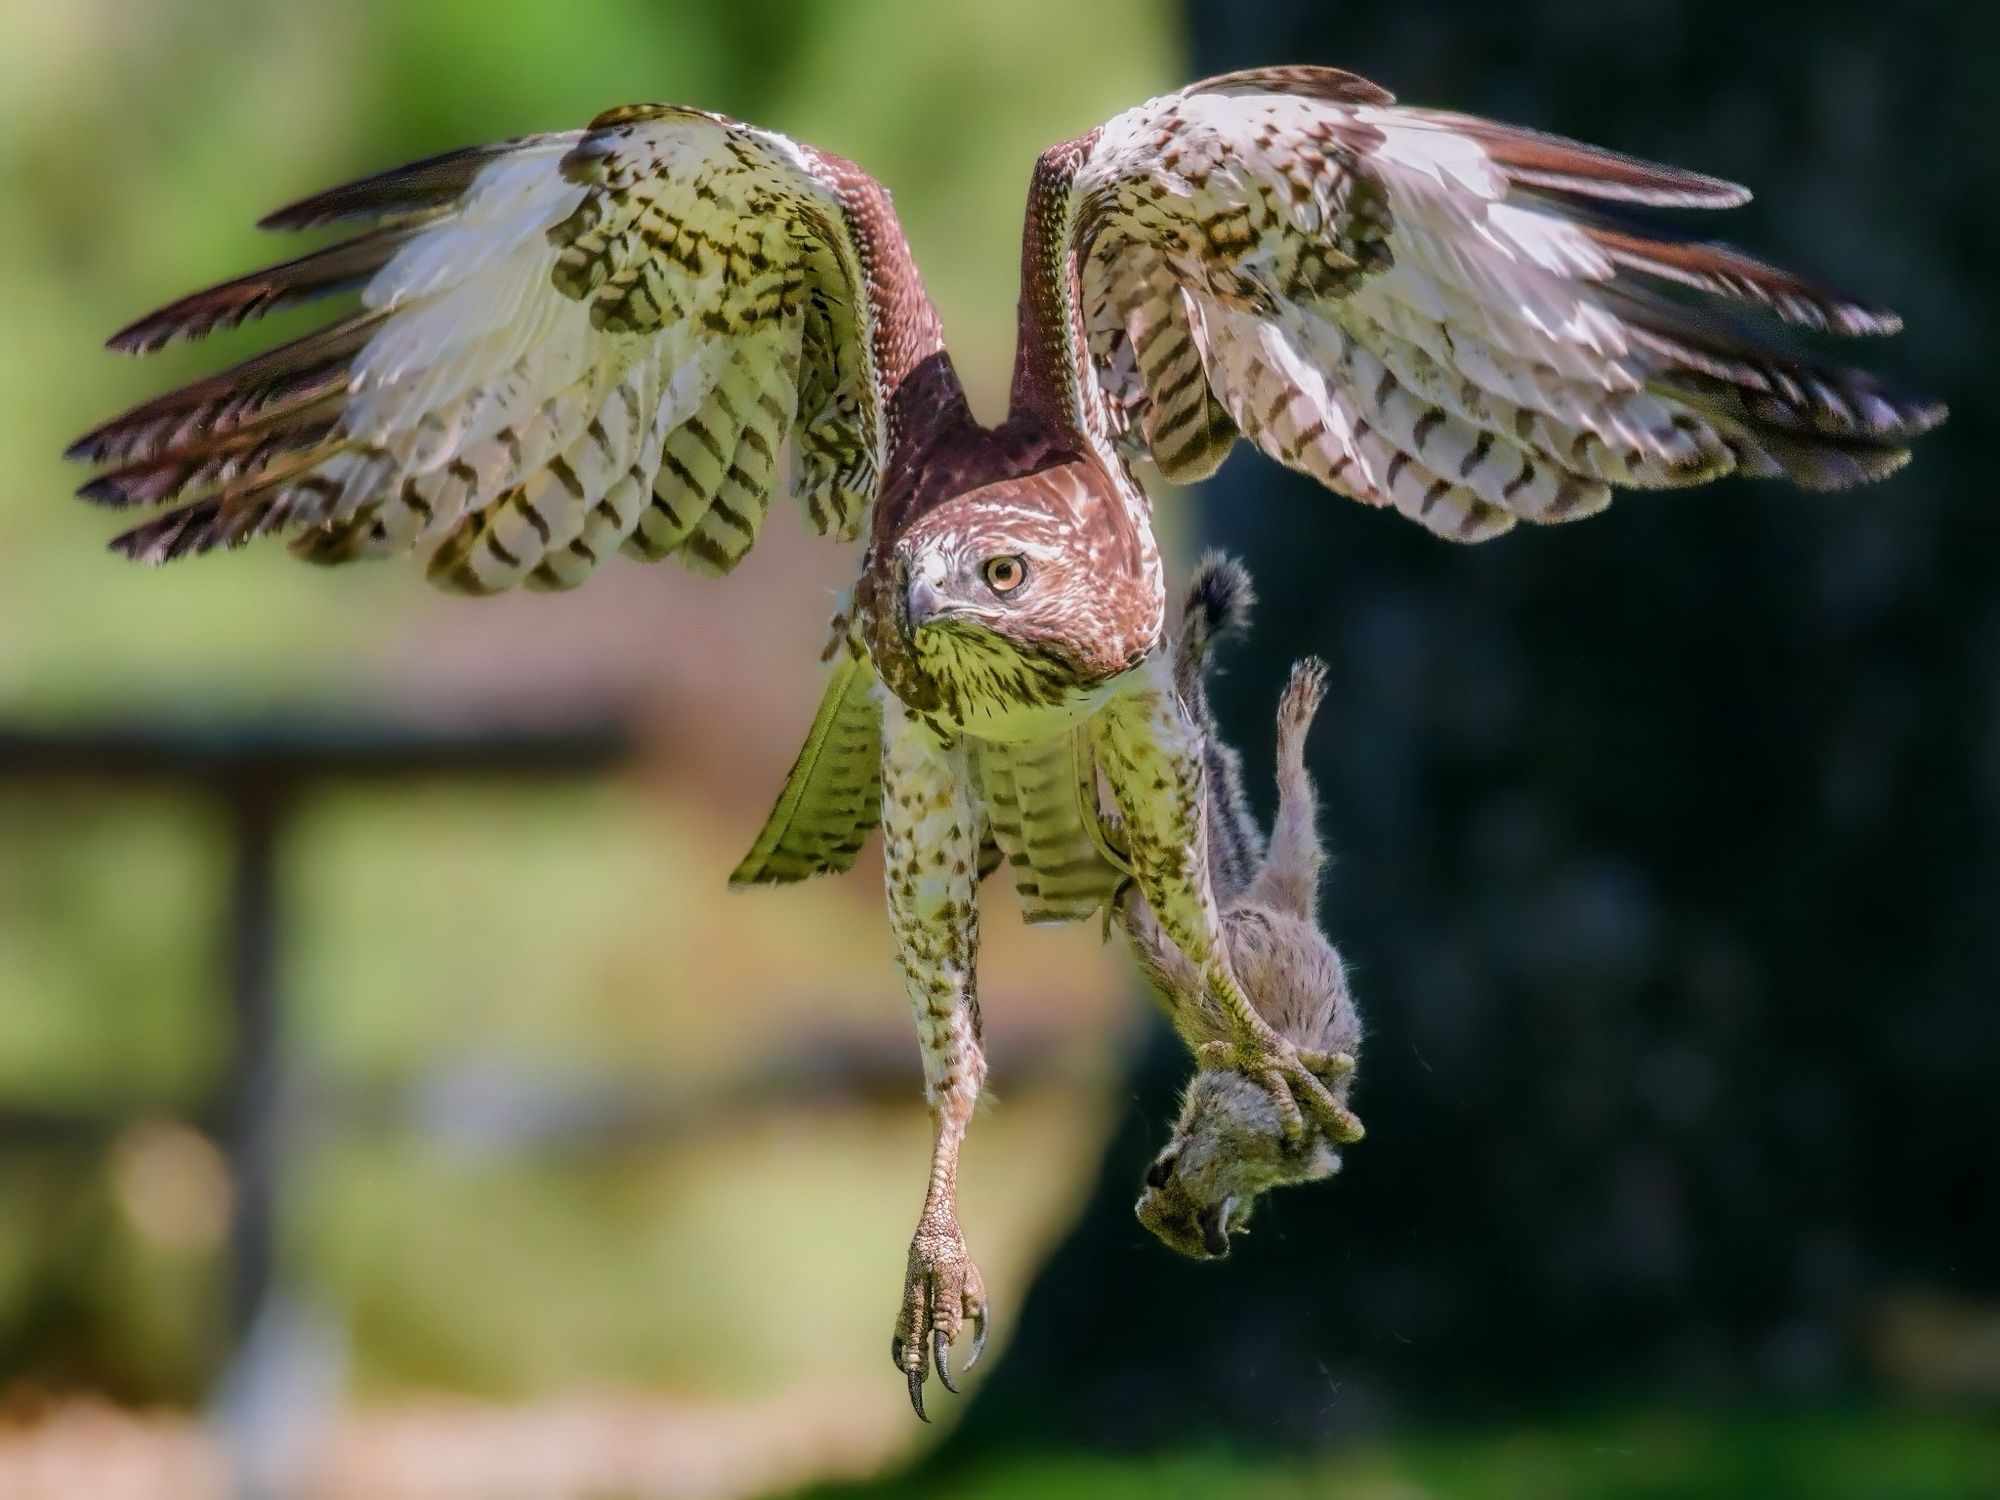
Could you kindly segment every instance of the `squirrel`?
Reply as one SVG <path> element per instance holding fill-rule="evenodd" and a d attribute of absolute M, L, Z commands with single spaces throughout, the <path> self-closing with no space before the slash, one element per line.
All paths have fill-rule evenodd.
<path fill-rule="evenodd" d="M 1302 1140 L 1284 1129 L 1280 1112 L 1265 1084 L 1224 1066 L 1204 1066 L 1189 1080 L 1171 1138 L 1149 1164 L 1135 1211 L 1141 1223 L 1170 1248 L 1196 1259 L 1220 1258 L 1247 1225 L 1258 1198 L 1273 1187 L 1325 1179 L 1340 1169 L 1340 1147 L 1362 1138 L 1362 1126 L 1347 1110 L 1362 1029 L 1341 958 L 1317 924 L 1318 878 L 1326 857 L 1316 828 L 1317 798 L 1303 759 L 1306 737 L 1325 692 L 1326 665 L 1313 657 L 1295 663 L 1277 709 L 1277 813 L 1268 842 L 1248 806 L 1240 757 L 1217 731 L 1204 679 L 1215 642 L 1243 626 L 1255 598 L 1247 571 L 1235 561 L 1213 552 L 1202 559 L 1186 590 L 1174 650 L 1175 689 L 1203 741 L 1212 882 L 1233 964 L 1251 1004 L 1277 1032 L 1295 1044 L 1344 1112 L 1331 1130 L 1310 1128 Z M 1193 968 L 1164 934 L 1135 889 L 1124 891 L 1113 912 L 1152 991 L 1184 1041 L 1199 1055 L 1225 1032 Z"/>

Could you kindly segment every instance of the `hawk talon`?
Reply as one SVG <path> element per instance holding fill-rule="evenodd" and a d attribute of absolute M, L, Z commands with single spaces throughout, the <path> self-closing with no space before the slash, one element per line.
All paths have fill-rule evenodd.
<path fill-rule="evenodd" d="M 1325 1081 L 1345 1077 L 1354 1071 L 1357 1063 L 1351 1054 L 1340 1051 L 1327 1051 L 1319 1049 L 1297 1049 L 1298 1060 L 1310 1071 Z"/>
<path fill-rule="evenodd" d="M 938 1379 L 948 1392 L 959 1395 L 958 1387 L 953 1380 L 949 1365 L 950 1341 L 942 1327 L 932 1331 L 932 1360 Z"/>
<path fill-rule="evenodd" d="M 1282 1072 L 1272 1067 L 1264 1067 L 1248 1074 L 1271 1096 L 1279 1116 L 1281 1137 L 1287 1148 L 1293 1151 L 1302 1150 L 1306 1144 L 1307 1132 L 1304 1111 L 1295 1091 L 1290 1087 Z"/>
<path fill-rule="evenodd" d="M 985 1303 L 981 1302 L 977 1310 L 968 1315 L 973 1328 L 972 1341 L 968 1356 L 961 1370 L 961 1374 L 968 1372 L 977 1365 L 985 1349 L 990 1323 Z"/>
<path fill-rule="evenodd" d="M 910 1246 L 902 1309 L 891 1346 L 893 1361 L 905 1377 L 913 1410 L 924 1422 L 930 1420 L 924 1406 L 923 1388 L 933 1368 L 945 1390 L 958 1395 L 960 1388 L 950 1364 L 950 1348 L 961 1330 L 970 1325 L 974 1334 L 969 1357 L 958 1373 L 971 1369 L 983 1351 L 989 1324 L 988 1305 L 982 1279 L 965 1250 L 962 1235 L 950 1209 L 927 1209 Z"/>
<path fill-rule="evenodd" d="M 1301 1052 L 1274 1032 L 1269 1039 L 1210 1040 L 1196 1050 L 1203 1067 L 1236 1071 L 1257 1082 L 1269 1093 L 1279 1116 L 1282 1135 L 1287 1144 L 1298 1148 L 1307 1140 L 1307 1116 L 1332 1140 L 1345 1143 L 1362 1139 L 1363 1129 L 1358 1119 L 1332 1093 L 1322 1073 L 1343 1074 L 1353 1068 L 1353 1059 L 1345 1053 Z"/>

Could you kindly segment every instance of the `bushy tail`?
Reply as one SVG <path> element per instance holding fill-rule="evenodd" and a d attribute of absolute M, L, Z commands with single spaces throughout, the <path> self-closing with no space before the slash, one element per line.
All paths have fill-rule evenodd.
<path fill-rule="evenodd" d="M 1216 899 L 1225 904 L 1247 887 L 1263 862 L 1265 839 L 1250 809 L 1244 789 L 1240 756 L 1221 736 L 1208 700 L 1204 681 L 1214 642 L 1245 627 L 1255 596 L 1249 574 L 1238 561 L 1213 550 L 1203 556 L 1186 586 L 1174 649 L 1174 673 L 1177 692 L 1203 739 L 1211 869 Z"/>
<path fill-rule="evenodd" d="M 1246 628 L 1250 611 L 1256 600 L 1250 576 L 1240 562 L 1218 551 L 1209 551 L 1201 558 L 1185 589 L 1174 657 L 1175 686 L 1192 709 L 1194 699 L 1201 697 L 1206 721 L 1203 675 L 1215 640 Z"/>

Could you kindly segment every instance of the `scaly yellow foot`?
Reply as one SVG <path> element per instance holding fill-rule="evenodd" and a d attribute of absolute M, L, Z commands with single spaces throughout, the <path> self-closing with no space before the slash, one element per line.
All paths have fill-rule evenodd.
<path fill-rule="evenodd" d="M 970 1370 L 983 1352 L 988 1329 L 988 1303 L 980 1274 L 970 1259 L 953 1210 L 947 1205 L 927 1205 L 910 1245 L 902 1306 L 892 1343 L 892 1360 L 906 1378 L 911 1401 L 918 1418 L 928 1421 L 923 1402 L 923 1387 L 933 1365 L 945 1389 L 957 1393 L 949 1361 L 950 1348 L 959 1333 L 969 1322 L 973 1340 L 963 1369 Z"/>

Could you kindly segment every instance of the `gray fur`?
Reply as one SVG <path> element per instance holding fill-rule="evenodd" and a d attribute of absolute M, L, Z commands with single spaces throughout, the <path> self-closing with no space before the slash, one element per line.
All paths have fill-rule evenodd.
<path fill-rule="evenodd" d="M 1211 554 L 1190 580 L 1175 648 L 1176 687 L 1204 742 L 1211 854 L 1222 925 L 1238 977 L 1258 1014 L 1304 1054 L 1325 1057 L 1323 1080 L 1344 1109 L 1362 1031 L 1339 954 L 1316 924 L 1318 876 L 1326 858 L 1316 830 L 1316 795 L 1303 758 L 1306 735 L 1323 694 L 1325 667 L 1310 658 L 1295 665 L 1278 710 L 1278 811 L 1268 845 L 1244 795 L 1240 757 L 1221 739 L 1202 682 L 1214 640 L 1243 621 L 1251 599 L 1248 577 L 1237 563 Z M 1264 1084 L 1226 1067 L 1204 1067 L 1190 1080 L 1172 1137 L 1150 1166 L 1136 1211 L 1142 1223 L 1168 1246 L 1198 1259 L 1226 1254 L 1230 1235 L 1245 1228 L 1258 1197 L 1273 1187 L 1323 1179 L 1340 1168 L 1339 1146 L 1360 1136 L 1359 1121 L 1338 1140 L 1315 1128 L 1303 1142 L 1288 1140 L 1277 1103 Z M 1135 892 L 1126 894 L 1118 915 L 1145 978 L 1183 1039 L 1197 1052 L 1224 1035 L 1224 1026 L 1193 969 L 1163 933 Z"/>

